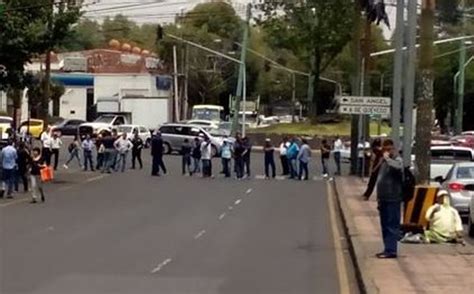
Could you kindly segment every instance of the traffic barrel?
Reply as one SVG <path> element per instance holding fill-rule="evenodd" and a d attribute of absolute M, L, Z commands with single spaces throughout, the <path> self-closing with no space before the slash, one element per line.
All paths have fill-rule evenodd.
<path fill-rule="evenodd" d="M 422 229 L 427 227 L 428 223 L 425 217 L 427 211 L 432 205 L 436 203 L 436 195 L 439 189 L 438 187 L 428 186 L 416 186 L 415 188 L 414 197 L 409 201 L 405 205 L 403 221 L 403 226 L 406 228 L 413 228 Z"/>

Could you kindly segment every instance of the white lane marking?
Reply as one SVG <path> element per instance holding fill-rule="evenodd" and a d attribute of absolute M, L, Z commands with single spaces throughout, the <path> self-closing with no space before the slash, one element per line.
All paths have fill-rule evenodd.
<path fill-rule="evenodd" d="M 167 264 L 171 263 L 172 259 L 170 258 L 169 258 L 165 260 L 152 270 L 151 273 L 154 274 L 162 270 Z"/>
<path fill-rule="evenodd" d="M 202 237 L 206 232 L 207 231 L 203 230 L 201 231 L 197 234 L 194 236 L 195 241 L 196 240 Z"/>
<path fill-rule="evenodd" d="M 226 215 L 225 211 L 224 213 L 223 213 L 219 216 L 219 220 L 225 219 L 224 218 Z"/>
<path fill-rule="evenodd" d="M 100 176 L 96 176 L 86 180 L 86 183 L 88 183 L 100 180 L 104 178 L 106 176 L 104 175 L 98 175 Z"/>
<path fill-rule="evenodd" d="M 239 199 L 234 202 L 235 205 L 239 205 L 242 201 L 243 200 Z"/>
<path fill-rule="evenodd" d="M 233 209 L 233 206 L 229 206 L 228 209 L 231 210 Z"/>
<path fill-rule="evenodd" d="M 246 194 L 248 194 L 252 193 L 253 189 L 249 188 L 246 192 Z"/>

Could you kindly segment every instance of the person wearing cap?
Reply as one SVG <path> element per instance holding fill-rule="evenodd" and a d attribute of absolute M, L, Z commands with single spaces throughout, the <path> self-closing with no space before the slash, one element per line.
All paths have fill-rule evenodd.
<path fill-rule="evenodd" d="M 265 141 L 264 150 L 264 157 L 265 171 L 265 175 L 266 179 L 269 179 L 269 170 L 271 167 L 272 173 L 272 178 L 276 178 L 276 170 L 274 158 L 274 151 L 275 149 L 271 142 L 271 141 L 268 137 Z"/>
<path fill-rule="evenodd" d="M 230 166 L 230 164 L 232 156 L 232 146 L 229 142 L 227 138 L 223 140 L 223 144 L 221 148 L 221 155 L 223 171 L 224 176 L 227 178 L 231 177 Z"/>
<path fill-rule="evenodd" d="M 463 227 L 461 218 L 457 210 L 450 205 L 449 196 L 448 192 L 445 189 L 438 192 L 436 200 L 437 203 L 431 206 L 427 211 L 425 217 L 429 224 L 429 229 L 425 231 L 425 238 L 428 243 L 464 243 L 463 238 Z"/>

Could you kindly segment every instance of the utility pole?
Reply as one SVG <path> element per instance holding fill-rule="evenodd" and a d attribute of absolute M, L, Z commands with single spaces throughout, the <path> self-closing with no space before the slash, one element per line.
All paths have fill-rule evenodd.
<path fill-rule="evenodd" d="M 400 148 L 400 124 L 402 92 L 403 68 L 403 50 L 404 28 L 405 25 L 404 20 L 404 0 L 398 0 L 397 3 L 396 25 L 395 38 L 395 45 L 396 49 L 394 59 L 394 66 L 393 89 L 392 107 L 391 120 L 392 131 L 391 136 L 395 144 L 395 148 Z"/>
<path fill-rule="evenodd" d="M 416 61 L 417 57 L 416 46 L 417 22 L 417 1 L 408 1 L 408 56 L 406 64 L 405 80 L 404 111 L 403 146 L 403 158 L 404 166 L 407 167 L 411 165 L 412 142 L 413 136 L 413 111 L 415 90 L 416 72 Z"/>
<path fill-rule="evenodd" d="M 41 104 L 41 114 L 42 118 L 47 126 L 48 122 L 49 102 L 51 95 L 50 83 L 51 73 L 51 50 L 53 35 L 52 37 L 54 26 L 54 0 L 50 0 L 50 9 L 48 17 L 47 32 L 48 30 L 47 37 L 47 48 L 45 60 L 45 74 L 43 82 L 44 92 L 43 102 Z"/>
<path fill-rule="evenodd" d="M 291 106 L 292 114 L 292 123 L 295 123 L 295 112 L 296 94 L 296 75 L 294 72 L 291 74 L 292 82 L 292 108 Z"/>
<path fill-rule="evenodd" d="M 186 119 L 188 118 L 189 98 L 188 92 L 189 80 L 189 48 L 188 44 L 185 44 L 185 59 L 184 64 L 185 62 L 184 69 L 184 95 L 183 118 Z"/>
<path fill-rule="evenodd" d="M 177 49 L 175 44 L 173 47 L 173 55 L 174 75 L 174 106 L 175 122 L 180 121 L 179 109 L 179 105 L 178 101 L 179 99 L 178 86 L 179 88 L 178 81 L 178 73 L 177 54 Z"/>
<path fill-rule="evenodd" d="M 455 114 L 456 119 L 455 130 L 458 135 L 462 133 L 463 129 L 464 104 L 465 79 L 465 74 L 466 52 L 466 43 L 465 39 L 460 41 L 459 66 L 459 74 L 458 91 L 456 115 Z M 461 0 L 461 14 L 462 12 L 461 21 L 462 35 L 464 35 L 465 23 L 465 0 Z"/>
<path fill-rule="evenodd" d="M 422 4 L 421 23 L 421 47 L 420 52 L 424 52 L 420 56 L 420 71 L 422 87 L 420 97 L 418 98 L 417 107 L 416 144 L 415 148 L 416 162 L 416 167 L 418 171 L 418 176 L 417 180 L 418 184 L 429 184 L 430 178 L 430 164 L 431 160 L 430 156 L 431 136 L 431 132 L 433 120 L 432 116 L 433 102 L 433 50 L 434 34 L 435 12 L 435 0 L 423 0 Z"/>
<path fill-rule="evenodd" d="M 240 104 L 243 92 L 244 80 L 245 75 L 244 71 L 246 70 L 245 66 L 247 49 L 248 44 L 249 26 L 251 15 L 251 6 L 250 2 L 247 6 L 246 20 L 244 25 L 244 29 L 242 45 L 240 63 L 238 80 L 235 100 L 234 107 L 234 114 L 232 124 L 232 133 L 234 134 L 237 132 L 239 121 Z M 245 112 L 245 106 L 244 108 L 244 114 Z"/>

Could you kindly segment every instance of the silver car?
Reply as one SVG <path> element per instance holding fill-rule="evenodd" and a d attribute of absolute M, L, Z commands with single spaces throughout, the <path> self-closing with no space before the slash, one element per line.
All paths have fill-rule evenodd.
<path fill-rule="evenodd" d="M 173 152 L 178 152 L 180 151 L 185 139 L 192 143 L 194 142 L 195 138 L 209 138 L 211 142 L 212 146 L 212 156 L 214 157 L 219 155 L 221 146 L 223 141 L 209 133 L 206 129 L 200 126 L 184 124 L 163 124 L 159 129 L 161 133 L 164 143 L 165 153 L 169 154 Z"/>
<path fill-rule="evenodd" d="M 450 196 L 451 204 L 454 208 L 458 210 L 461 216 L 469 216 L 469 208 L 472 198 L 474 194 L 474 162 L 458 162 L 453 164 L 452 168 L 449 171 L 444 179 L 440 177 L 436 178 L 441 182 L 442 188 L 447 190 Z"/>
<path fill-rule="evenodd" d="M 468 220 L 468 230 L 469 236 L 474 237 L 474 197 L 471 197 L 470 210 L 470 214 Z"/>

